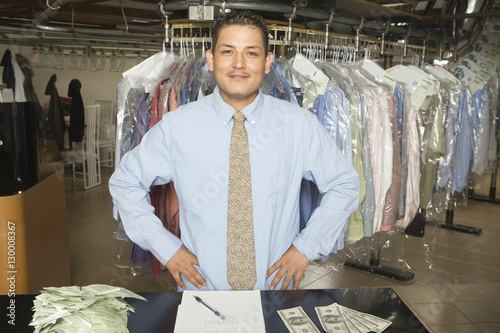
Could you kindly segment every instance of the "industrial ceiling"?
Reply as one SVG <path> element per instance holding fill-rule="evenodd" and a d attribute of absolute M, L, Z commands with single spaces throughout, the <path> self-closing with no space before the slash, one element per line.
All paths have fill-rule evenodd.
<path fill-rule="evenodd" d="M 403 0 L 346 0 L 248 1 L 242 0 L 236 1 L 118 0 L 2 0 L 0 4 L 0 43 L 16 45 L 43 46 L 51 45 L 68 48 L 87 47 L 154 50 L 161 49 L 166 33 L 170 36 L 172 30 L 165 30 L 165 25 L 200 24 L 199 20 L 193 23 L 193 19 L 189 14 L 189 7 L 212 7 L 216 17 L 221 11 L 236 9 L 246 9 L 259 12 L 272 24 L 350 35 L 359 34 L 376 38 L 383 36 L 388 41 L 396 41 L 406 37 L 409 43 L 420 45 L 425 41 L 429 46 L 453 48 L 470 40 L 473 33 L 489 16 L 499 16 L 500 13 L 492 11 L 494 0 L 445 0 L 425 1 Z"/>

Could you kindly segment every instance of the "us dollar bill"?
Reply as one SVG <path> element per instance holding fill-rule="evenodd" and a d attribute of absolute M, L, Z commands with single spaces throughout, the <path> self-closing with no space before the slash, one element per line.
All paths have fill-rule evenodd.
<path fill-rule="evenodd" d="M 289 331 L 291 333 L 321 333 L 304 311 L 301 306 L 296 307 L 277 311 L 280 317 Z"/>
<path fill-rule="evenodd" d="M 322 326 L 324 330 L 328 333 L 332 332 L 339 333 L 358 333 L 356 332 L 352 332 L 350 328 L 349 328 L 338 304 L 335 303 L 327 306 L 315 307 L 316 312 L 320 320 Z"/>
<path fill-rule="evenodd" d="M 343 307 L 342 311 L 347 314 L 355 318 L 360 321 L 372 331 L 377 333 L 383 332 L 386 328 L 390 326 L 392 322 L 388 320 L 366 313 L 360 312 L 349 308 Z"/>

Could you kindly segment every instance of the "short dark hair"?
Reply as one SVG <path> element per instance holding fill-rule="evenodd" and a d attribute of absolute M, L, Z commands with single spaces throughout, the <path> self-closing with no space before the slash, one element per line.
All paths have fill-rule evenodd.
<path fill-rule="evenodd" d="M 252 26 L 260 30 L 263 41 L 264 47 L 264 51 L 267 52 L 269 42 L 268 40 L 269 30 L 267 25 L 263 17 L 251 11 L 231 10 L 231 11 L 222 15 L 218 17 L 214 23 L 212 30 L 212 47 L 215 48 L 220 32 L 223 28 L 234 25 Z"/>

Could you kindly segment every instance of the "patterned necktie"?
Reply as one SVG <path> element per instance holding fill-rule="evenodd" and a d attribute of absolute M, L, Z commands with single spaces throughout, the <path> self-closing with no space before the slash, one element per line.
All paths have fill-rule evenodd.
<path fill-rule="evenodd" d="M 252 195 L 248 140 L 247 132 L 244 126 L 245 116 L 241 111 L 237 111 L 233 116 L 234 124 L 231 137 L 229 171 L 228 202 L 227 258 L 227 276 L 229 284 L 236 290 L 251 290 L 256 282 L 256 272 L 252 204 Z"/>

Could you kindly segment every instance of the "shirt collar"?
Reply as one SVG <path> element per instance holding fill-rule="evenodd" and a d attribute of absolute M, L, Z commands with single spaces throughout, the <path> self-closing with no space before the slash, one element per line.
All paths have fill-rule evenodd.
<path fill-rule="evenodd" d="M 213 99 L 215 110 L 223 125 L 226 126 L 231 120 L 236 110 L 222 99 L 219 88 L 217 85 L 213 93 L 214 98 Z M 259 119 L 262 112 L 262 106 L 264 102 L 264 97 L 262 92 L 260 88 L 258 94 L 252 103 L 246 106 L 242 111 L 251 126 L 254 127 Z"/>

